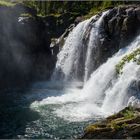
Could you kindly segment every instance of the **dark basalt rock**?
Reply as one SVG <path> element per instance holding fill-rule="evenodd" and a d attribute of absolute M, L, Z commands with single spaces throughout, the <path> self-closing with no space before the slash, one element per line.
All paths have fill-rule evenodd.
<path fill-rule="evenodd" d="M 99 40 L 97 40 L 98 47 L 97 47 L 92 59 L 93 59 L 95 63 L 92 71 L 99 67 L 104 62 L 121 48 L 124 47 L 130 43 L 140 32 L 140 26 L 139 10 L 139 6 L 132 5 L 130 6 L 126 6 L 111 8 L 105 16 L 102 22 L 102 28 L 99 34 Z"/>
<path fill-rule="evenodd" d="M 45 24 L 49 29 L 51 39 L 52 38 L 57 38 L 61 36 L 70 25 L 71 24 L 75 22 L 76 23 L 80 22 L 79 21 L 75 21 L 76 19 L 79 15 L 80 14 L 74 13 L 76 14 L 70 13 L 64 13 L 62 14 L 57 16 L 55 15 L 49 15 L 43 18 L 42 17 L 44 24 L 45 22 Z"/>
<path fill-rule="evenodd" d="M 105 35 L 102 35 L 103 40 L 101 44 L 99 40 L 99 45 L 98 49 L 99 49 L 96 56 L 96 61 L 97 59 L 99 63 L 97 63 L 96 68 L 101 64 L 104 62 L 121 48 L 126 46 L 127 45 L 139 34 L 140 28 L 140 22 L 139 18 L 138 13 L 139 6 L 123 6 L 125 7 L 120 7 L 111 9 L 108 14 L 104 17 L 104 32 L 101 33 Z M 136 13 L 135 11 L 137 11 L 137 15 Z"/>

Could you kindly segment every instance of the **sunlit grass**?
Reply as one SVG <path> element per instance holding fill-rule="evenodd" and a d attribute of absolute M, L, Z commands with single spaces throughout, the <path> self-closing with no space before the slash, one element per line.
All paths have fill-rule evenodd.
<path fill-rule="evenodd" d="M 15 5 L 15 3 L 9 1 L 1 0 L 0 1 L 0 6 L 3 6 L 10 7 Z"/>

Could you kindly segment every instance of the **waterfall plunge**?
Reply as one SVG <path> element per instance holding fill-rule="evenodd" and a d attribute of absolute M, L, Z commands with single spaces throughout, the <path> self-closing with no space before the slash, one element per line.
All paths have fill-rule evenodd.
<path fill-rule="evenodd" d="M 94 16 L 88 20 L 86 20 L 78 24 L 74 29 L 69 35 L 62 49 L 58 55 L 58 59 L 57 61 L 55 70 L 52 77 L 53 80 L 57 80 L 60 79 L 65 81 L 70 80 L 79 80 L 83 79 L 86 81 L 89 77 L 92 71 L 94 66 L 94 62 L 92 59 L 92 55 L 96 49 L 98 43 L 99 37 L 99 31 L 101 30 L 102 26 L 103 18 L 106 14 L 108 11 L 107 12 L 103 12 L 103 13 L 97 21 L 98 15 Z M 87 47 L 85 43 L 89 44 L 87 45 Z M 84 77 L 80 76 L 83 75 L 84 75 Z"/>
<path fill-rule="evenodd" d="M 140 36 L 138 36 L 130 45 L 126 47 L 119 50 L 115 55 L 108 59 L 106 63 L 102 64 L 98 69 L 91 74 L 91 76 L 87 82 L 85 82 L 83 89 L 71 89 L 65 88 L 64 91 L 66 93 L 60 96 L 53 97 L 49 97 L 39 102 L 34 102 L 32 105 L 38 106 L 48 104 L 56 104 L 60 105 L 59 107 L 54 109 L 54 113 L 58 116 L 71 121 L 79 121 L 88 120 L 92 118 L 108 116 L 126 107 L 132 98 L 138 98 L 140 92 L 136 88 L 138 87 L 131 88 L 133 82 L 139 80 L 139 72 L 140 66 L 133 62 L 128 63 L 124 66 L 122 75 L 117 75 L 116 72 L 115 67 L 124 56 L 139 47 L 140 43 Z M 88 26 L 92 19 L 96 18 L 95 16 L 89 20 L 87 20 L 81 23 L 70 33 L 62 50 L 58 56 L 58 61 L 56 65 L 56 69 L 53 76 L 62 72 L 62 70 L 64 74 L 66 79 L 70 79 L 67 77 L 71 76 L 75 78 L 76 74 L 74 74 L 78 72 L 78 63 L 80 63 L 79 57 L 81 49 L 83 35 L 86 31 Z M 89 68 L 91 60 L 90 59 L 90 51 L 93 47 L 97 47 L 94 42 L 97 38 L 99 27 L 101 26 L 102 19 L 105 13 L 104 12 L 98 21 L 96 21 L 94 25 L 98 29 L 96 32 L 94 27 L 90 33 L 90 37 L 88 44 L 87 53 L 85 61 L 85 69 L 84 73 L 86 78 L 87 72 Z M 91 45 L 93 42 L 93 46 Z"/>

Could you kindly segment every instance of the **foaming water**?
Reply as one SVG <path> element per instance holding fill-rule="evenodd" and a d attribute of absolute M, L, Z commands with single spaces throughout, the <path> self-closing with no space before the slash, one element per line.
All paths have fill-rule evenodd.
<path fill-rule="evenodd" d="M 130 87 L 132 82 L 137 80 L 138 76 L 137 73 L 138 75 L 138 70 L 140 70 L 140 66 L 139 66 L 136 64 L 132 62 L 128 64 L 124 67 L 123 72 L 123 74 L 117 79 L 115 83 L 113 83 L 112 87 L 111 87 L 105 92 L 105 96 L 102 107 L 103 110 L 112 114 L 115 112 L 117 112 L 121 110 L 122 109 L 127 106 L 129 99 L 134 93 L 131 89 L 130 89 L 132 93 L 129 93 L 129 87 Z"/>

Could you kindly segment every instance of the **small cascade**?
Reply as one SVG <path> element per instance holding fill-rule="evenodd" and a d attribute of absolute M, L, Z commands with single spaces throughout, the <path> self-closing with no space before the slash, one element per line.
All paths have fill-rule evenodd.
<path fill-rule="evenodd" d="M 65 43 L 62 49 L 58 55 L 58 59 L 56 65 L 52 78 L 54 80 L 62 79 L 67 81 L 68 80 L 81 80 L 86 79 L 86 81 L 89 77 L 89 76 L 93 70 L 94 66 L 94 60 L 92 60 L 92 55 L 93 57 L 95 50 L 96 52 L 96 47 L 98 47 L 98 43 L 100 38 L 99 33 L 102 27 L 103 18 L 106 14 L 108 12 L 103 12 L 101 16 L 99 18 L 99 15 L 94 16 L 88 20 L 86 20 L 78 24 L 69 35 L 67 38 Z"/>
<path fill-rule="evenodd" d="M 94 57 L 96 54 L 94 53 L 98 50 L 97 49 L 99 46 L 101 34 L 100 35 L 101 31 L 101 30 L 105 30 L 102 28 L 103 17 L 109 12 L 107 11 L 105 12 L 104 12 L 100 18 L 94 23 L 92 24 L 92 28 L 90 32 L 90 35 L 88 45 L 86 57 L 85 66 L 84 81 L 87 81 L 94 69 L 94 65 L 95 61 L 94 62 Z"/>

